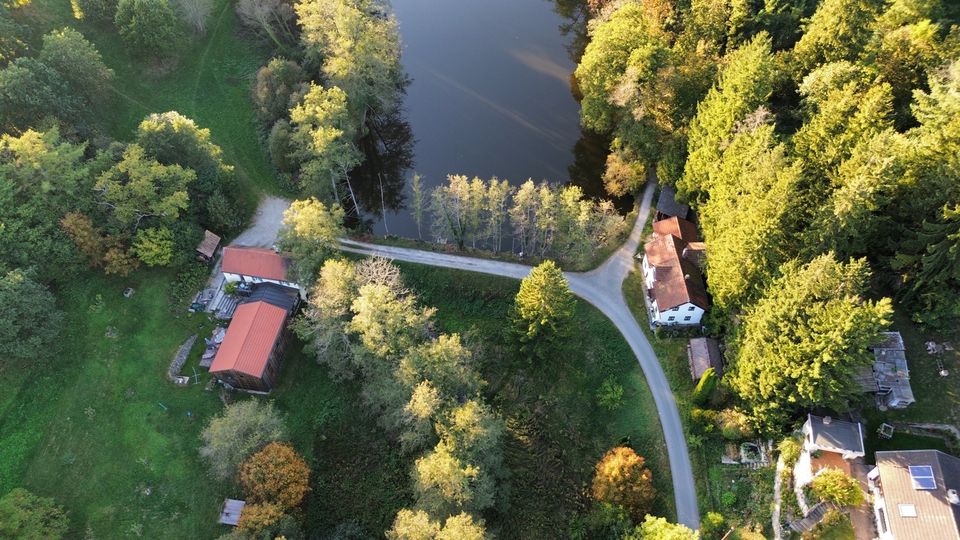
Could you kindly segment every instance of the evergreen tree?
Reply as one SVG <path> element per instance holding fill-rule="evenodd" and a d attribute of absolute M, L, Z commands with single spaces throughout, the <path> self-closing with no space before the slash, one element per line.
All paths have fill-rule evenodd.
<path fill-rule="evenodd" d="M 551 261 L 547 261 L 535 267 L 522 281 L 513 307 L 513 318 L 516 334 L 521 345 L 521 351 L 531 357 L 544 360 L 552 353 L 556 351 L 561 342 L 570 335 L 576 305 L 576 301 L 569 289 L 567 281 L 560 269 Z"/>

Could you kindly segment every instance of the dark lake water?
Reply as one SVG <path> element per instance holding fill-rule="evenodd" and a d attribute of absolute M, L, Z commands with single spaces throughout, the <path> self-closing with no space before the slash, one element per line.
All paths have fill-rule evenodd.
<path fill-rule="evenodd" d="M 576 66 L 569 51 L 573 37 L 560 29 L 571 21 L 555 13 L 555 3 L 547 0 L 393 0 L 403 42 L 402 63 L 410 79 L 403 102 L 403 116 L 413 133 L 413 166 L 403 175 L 408 179 L 416 172 L 422 175 L 426 193 L 451 174 L 508 179 L 515 185 L 529 179 L 568 182 L 575 155 L 574 148 L 580 139 L 579 106 L 571 92 L 570 77 Z M 408 205 L 386 213 L 386 228 L 382 219 L 374 223 L 374 232 L 416 237 L 416 229 Z M 408 202 L 411 198 L 407 181 L 404 190 Z"/>

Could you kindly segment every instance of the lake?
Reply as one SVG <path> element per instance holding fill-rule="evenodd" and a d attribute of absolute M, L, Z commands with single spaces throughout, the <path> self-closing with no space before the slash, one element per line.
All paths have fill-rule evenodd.
<path fill-rule="evenodd" d="M 405 175 L 408 180 L 416 172 L 422 175 L 426 193 L 451 174 L 508 179 L 514 186 L 528 179 L 568 182 L 575 147 L 580 139 L 579 106 L 571 91 L 570 78 L 576 66 L 568 52 L 573 36 L 565 36 L 560 27 L 571 22 L 554 12 L 554 2 L 543 0 L 393 0 L 403 42 L 402 63 L 410 79 L 403 102 L 403 115 L 413 134 L 413 166 Z M 408 207 L 386 212 L 386 227 L 383 220 L 374 223 L 374 232 L 416 237 L 416 228 Z M 407 202 L 411 198 L 407 181 Z"/>

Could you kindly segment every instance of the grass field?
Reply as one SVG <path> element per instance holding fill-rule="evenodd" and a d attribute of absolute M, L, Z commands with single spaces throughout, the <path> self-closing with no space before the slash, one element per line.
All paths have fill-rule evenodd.
<path fill-rule="evenodd" d="M 253 200 L 261 193 L 280 193 L 272 168 L 258 139 L 254 113 L 249 96 L 251 84 L 259 67 L 269 58 L 269 51 L 242 37 L 232 3 L 228 0 L 215 0 L 206 36 L 185 38 L 177 61 L 160 70 L 151 62 L 132 56 L 111 25 L 102 26 L 74 19 L 69 2 L 62 0 L 36 0 L 16 13 L 16 17 L 33 28 L 33 47 L 38 50 L 42 35 L 52 29 L 71 25 L 97 46 L 109 68 L 114 70 L 113 96 L 94 116 L 107 135 L 118 141 L 129 141 L 139 123 L 147 114 L 175 110 L 195 120 L 199 126 L 210 129 L 213 141 L 223 148 L 226 162 L 235 165 L 241 180 Z"/>

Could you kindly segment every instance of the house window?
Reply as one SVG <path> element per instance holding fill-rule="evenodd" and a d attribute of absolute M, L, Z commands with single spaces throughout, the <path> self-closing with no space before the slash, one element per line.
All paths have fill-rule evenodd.
<path fill-rule="evenodd" d="M 674 321 L 675 319 L 675 317 L 674 316 L 670 316 L 669 318 L 668 316 L 668 321 Z"/>
<path fill-rule="evenodd" d="M 886 533 L 888 529 L 886 521 L 885 511 L 883 508 L 879 508 L 877 513 L 878 517 L 878 522 L 881 533 Z"/>
<path fill-rule="evenodd" d="M 685 316 L 683 320 L 686 321 L 687 321 L 691 320 L 691 316 Z"/>
<path fill-rule="evenodd" d="M 688 311 L 694 311 L 695 309 L 695 307 L 694 306 L 690 306 L 688 309 Z"/>
<path fill-rule="evenodd" d="M 679 307 L 675 307 L 671 309 L 671 311 L 675 311 L 674 312 L 679 310 Z"/>

